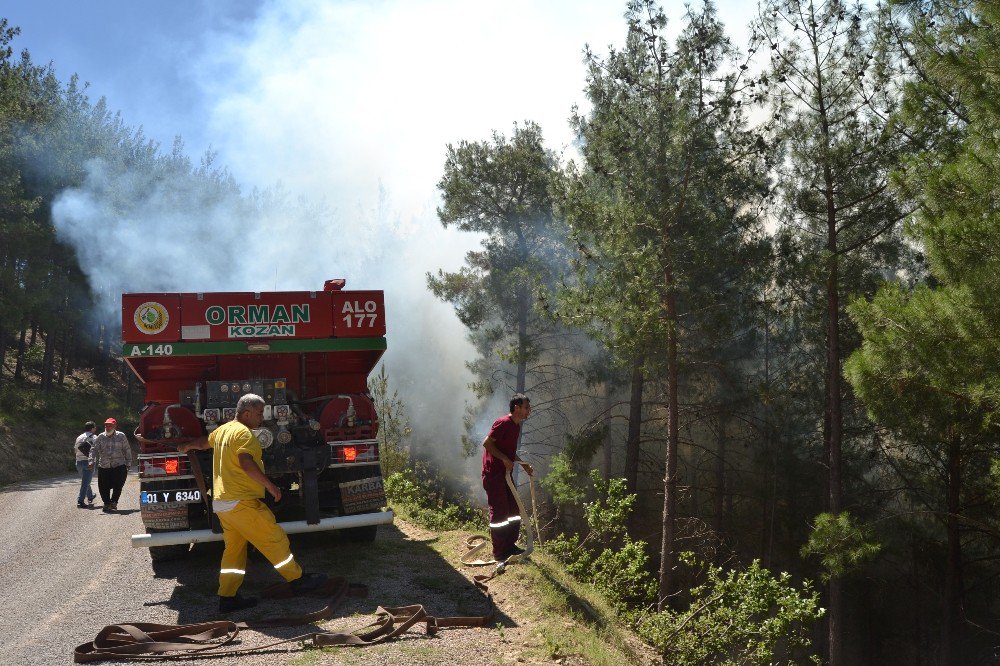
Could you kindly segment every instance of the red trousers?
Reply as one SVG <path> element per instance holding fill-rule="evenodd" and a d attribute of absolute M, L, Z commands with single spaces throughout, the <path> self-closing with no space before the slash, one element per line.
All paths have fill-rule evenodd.
<path fill-rule="evenodd" d="M 490 534 L 494 558 L 499 561 L 507 557 L 518 539 L 521 523 L 520 509 L 508 485 L 504 474 L 483 476 L 483 486 L 486 492 L 489 511 Z"/>

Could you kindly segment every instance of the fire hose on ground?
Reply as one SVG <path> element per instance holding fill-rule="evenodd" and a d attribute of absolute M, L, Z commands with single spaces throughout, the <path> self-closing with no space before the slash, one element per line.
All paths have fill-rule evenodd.
<path fill-rule="evenodd" d="M 331 618 L 346 596 L 367 597 L 367 586 L 348 583 L 344 578 L 332 578 L 323 589 L 312 595 L 327 598 L 328 602 L 322 609 L 304 615 L 235 622 L 225 620 L 183 625 L 174 625 L 134 622 L 106 626 L 93 641 L 75 647 L 74 663 L 87 663 L 114 660 L 119 661 L 182 660 L 272 652 L 280 645 L 299 642 L 310 642 L 317 647 L 362 647 L 386 642 L 399 637 L 417 624 L 424 624 L 426 635 L 435 635 L 439 629 L 455 627 L 488 627 L 494 620 L 494 615 L 462 617 L 431 617 L 420 604 L 387 608 L 379 606 L 375 612 L 376 618 L 371 624 L 350 633 L 313 632 L 255 647 L 226 647 L 234 642 L 241 630 L 304 625 Z M 288 595 L 287 583 L 280 583 L 265 590 L 264 595 L 276 598 Z"/>

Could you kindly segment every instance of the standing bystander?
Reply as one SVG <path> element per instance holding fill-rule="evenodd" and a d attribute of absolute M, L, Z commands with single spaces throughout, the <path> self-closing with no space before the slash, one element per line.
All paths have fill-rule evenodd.
<path fill-rule="evenodd" d="M 95 438 L 96 423 L 87 421 L 83 432 L 76 438 L 74 446 L 75 460 L 76 467 L 81 479 L 81 483 L 78 495 L 77 507 L 82 508 L 93 508 L 93 503 L 95 496 L 92 490 L 91 484 L 93 473 L 93 464 L 90 458 L 90 454 Z"/>
<path fill-rule="evenodd" d="M 520 462 L 529 475 L 533 475 L 533 468 L 518 457 L 517 448 L 522 423 L 530 416 L 531 410 L 530 400 L 523 394 L 515 392 L 509 403 L 510 413 L 495 421 L 483 443 L 484 449 L 482 461 L 482 481 L 487 497 L 490 533 L 494 557 L 497 562 L 501 562 L 513 555 L 518 555 L 525 552 L 515 544 L 520 531 L 521 519 L 518 505 L 506 480 L 506 475 L 513 471 L 515 461 Z"/>
<path fill-rule="evenodd" d="M 102 511 L 106 513 L 117 512 L 118 502 L 132 462 L 132 452 L 126 434 L 116 430 L 117 422 L 114 418 L 108 418 L 105 422 L 105 431 L 97 436 L 91 451 L 91 459 L 98 472 L 98 486 L 103 504 Z"/>

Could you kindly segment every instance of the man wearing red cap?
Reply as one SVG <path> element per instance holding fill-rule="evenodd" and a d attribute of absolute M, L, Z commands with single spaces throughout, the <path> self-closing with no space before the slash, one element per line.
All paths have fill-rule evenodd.
<path fill-rule="evenodd" d="M 132 451 L 125 434 L 116 430 L 117 422 L 114 418 L 108 418 L 105 422 L 105 430 L 96 437 L 90 454 L 98 472 L 98 488 L 103 504 L 102 511 L 107 514 L 117 511 L 117 504 L 132 463 Z"/>

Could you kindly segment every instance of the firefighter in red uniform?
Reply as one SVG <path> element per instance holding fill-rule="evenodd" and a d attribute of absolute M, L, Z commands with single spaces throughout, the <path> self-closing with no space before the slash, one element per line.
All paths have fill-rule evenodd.
<path fill-rule="evenodd" d="M 517 448 L 522 423 L 530 416 L 531 410 L 530 400 L 523 394 L 515 392 L 509 403 L 510 413 L 495 421 L 483 443 L 482 478 L 489 508 L 490 533 L 494 557 L 497 562 L 504 561 L 513 555 L 518 555 L 525 552 L 515 544 L 520 531 L 521 519 L 518 505 L 506 481 L 506 474 L 512 472 L 515 461 L 520 462 L 529 475 L 533 475 L 533 468 L 518 457 Z"/>

